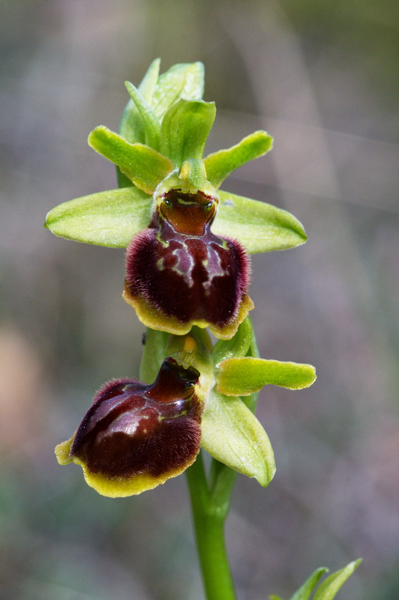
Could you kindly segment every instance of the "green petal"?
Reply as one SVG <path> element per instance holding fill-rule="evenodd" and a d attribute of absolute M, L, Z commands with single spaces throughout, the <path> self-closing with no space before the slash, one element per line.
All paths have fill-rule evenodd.
<path fill-rule="evenodd" d="M 240 196 L 227 192 L 219 190 L 220 204 L 217 216 L 211 229 L 215 234 L 236 239 L 252 254 L 277 250 L 283 250 L 295 247 L 306 242 L 307 238 L 305 231 L 301 223 L 290 213 L 269 204 Z"/>
<path fill-rule="evenodd" d="M 328 568 L 322 567 L 314 571 L 301 587 L 297 591 L 289 600 L 308 600 L 312 592 L 323 575 L 324 573 L 328 572 Z"/>
<path fill-rule="evenodd" d="M 153 201 L 151 197 L 134 187 L 107 191 L 83 197 L 60 204 L 47 214 L 45 226 L 56 235 L 72 240 L 92 244 L 117 248 L 124 248 L 138 232 L 147 227 L 151 219 Z"/>
<path fill-rule="evenodd" d="M 188 100 L 196 100 L 202 98 L 204 86 L 204 65 L 200 62 L 188 64 L 176 64 L 163 74 L 159 78 L 153 94 L 151 105 L 155 113 L 160 120 L 172 104 L 176 102 L 181 98 Z"/>
<path fill-rule="evenodd" d="M 231 358 L 220 363 L 217 370 L 217 388 L 220 392 L 229 396 L 245 396 L 260 390 L 265 385 L 271 384 L 294 390 L 309 387 L 315 381 L 316 377 L 315 368 L 311 365 L 288 362 L 284 362 L 248 357 L 242 358 Z"/>
<path fill-rule="evenodd" d="M 149 195 L 154 192 L 158 184 L 173 170 L 173 166 L 169 159 L 149 147 L 139 143 L 131 144 L 118 135 L 104 126 L 98 126 L 89 135 L 88 142 L 91 147 L 106 158 L 118 165 L 123 173 L 132 180 L 135 185 Z"/>
<path fill-rule="evenodd" d="M 257 131 L 243 139 L 236 145 L 228 149 L 222 150 L 207 156 L 204 160 L 208 180 L 217 188 L 228 176 L 233 171 L 248 162 L 265 154 L 272 149 L 273 143 L 273 138 L 264 131 Z"/>
<path fill-rule="evenodd" d="M 252 325 L 249 317 L 247 317 L 240 325 L 235 335 L 230 340 L 218 340 L 214 346 L 212 353 L 212 357 L 216 365 L 227 359 L 235 357 L 242 357 L 246 356 L 250 347 L 252 339 Z"/>
<path fill-rule="evenodd" d="M 158 150 L 159 146 L 160 128 L 160 123 L 153 110 L 133 84 L 129 82 L 125 82 L 125 85 L 131 98 L 136 106 L 144 125 L 145 143 L 153 149 Z"/>
<path fill-rule="evenodd" d="M 343 568 L 334 573 L 325 579 L 315 593 L 313 600 L 333 600 L 339 590 L 345 582 L 360 564 L 362 559 L 358 559 L 357 561 L 353 561 Z"/>
<path fill-rule="evenodd" d="M 216 113 L 215 103 L 206 103 L 201 100 L 195 101 L 190 101 L 182 99 L 169 108 L 162 121 L 161 130 L 160 152 L 171 159 L 175 167 L 180 166 L 186 159 L 201 159 L 207 138 L 214 121 Z"/>
<path fill-rule="evenodd" d="M 273 477 L 275 472 L 274 454 L 268 437 L 261 424 L 253 414 L 239 398 L 227 398 L 213 389 L 210 395 L 203 414 L 201 426 L 202 433 L 201 446 L 216 459 L 233 469 L 247 476 L 256 478 L 262 486 L 267 486 Z"/>

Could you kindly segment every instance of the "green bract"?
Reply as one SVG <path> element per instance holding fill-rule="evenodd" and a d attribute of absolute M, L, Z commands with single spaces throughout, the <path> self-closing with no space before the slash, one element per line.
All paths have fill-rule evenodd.
<path fill-rule="evenodd" d="M 214 153 L 203 159 L 203 151 L 216 114 L 215 104 L 202 101 L 204 71 L 202 63 L 176 65 L 159 77 L 159 59 L 153 62 L 139 87 L 127 82 L 126 86 L 131 98 L 124 111 L 118 134 L 103 126 L 98 126 L 89 134 L 89 145 L 117 166 L 119 189 L 98 193 L 61 204 L 48 213 L 45 224 L 54 234 L 75 241 L 117 248 L 127 247 L 134 236 L 149 225 L 154 209 L 152 197 L 158 186 L 173 172 L 179 175 L 182 165 L 188 161 L 197 160 L 196 171 L 202 176 L 192 180 L 199 190 L 210 185 L 217 189 L 231 172 L 248 162 L 267 153 L 272 147 L 272 138 L 265 131 L 256 131 L 231 148 Z M 242 244 L 249 253 L 253 253 L 292 248 L 305 242 L 306 234 L 300 222 L 289 213 L 268 204 L 219 190 L 220 206 L 212 228 L 216 235 L 232 237 Z"/>

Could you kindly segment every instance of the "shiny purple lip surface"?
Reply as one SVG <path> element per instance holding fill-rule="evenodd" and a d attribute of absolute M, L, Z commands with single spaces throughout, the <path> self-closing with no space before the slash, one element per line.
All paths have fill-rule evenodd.
<path fill-rule="evenodd" d="M 168 358 L 163 364 L 156 380 L 153 384 L 147 385 L 131 380 L 120 380 L 108 382 L 98 393 L 77 431 L 71 450 L 71 456 L 78 458 L 84 462 L 90 472 L 100 474 L 110 478 L 127 477 L 143 473 L 156 477 L 179 468 L 186 463 L 190 464 L 199 451 L 201 434 L 200 426 L 202 407 L 195 393 L 195 385 L 198 381 L 199 373 L 193 368 L 183 369 L 174 359 Z"/>

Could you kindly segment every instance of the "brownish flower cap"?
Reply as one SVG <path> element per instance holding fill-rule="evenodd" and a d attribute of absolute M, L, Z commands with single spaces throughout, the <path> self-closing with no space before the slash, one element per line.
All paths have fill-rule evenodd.
<path fill-rule="evenodd" d="M 139 493 L 152 488 L 181 473 L 193 463 L 199 451 L 201 436 L 200 424 L 203 407 L 197 393 L 199 373 L 194 367 L 184 368 L 170 357 L 164 361 L 155 383 L 148 385 L 131 380 L 117 380 L 107 383 L 97 394 L 90 408 L 72 439 L 56 447 L 58 461 L 63 464 L 73 461 L 82 466 L 87 483 L 100 493 L 109 496 L 125 496 Z"/>

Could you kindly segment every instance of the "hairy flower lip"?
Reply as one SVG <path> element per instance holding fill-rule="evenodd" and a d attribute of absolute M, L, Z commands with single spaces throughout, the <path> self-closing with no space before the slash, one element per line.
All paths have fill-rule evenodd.
<path fill-rule="evenodd" d="M 170 357 L 164 361 L 154 383 L 147 385 L 128 379 L 115 380 L 107 383 L 100 389 L 72 439 L 57 446 L 56 453 L 60 464 L 66 464 L 72 461 L 82 466 L 87 483 L 100 493 L 110 496 L 120 496 L 136 494 L 160 484 L 182 472 L 193 463 L 199 451 L 201 436 L 200 426 L 204 403 L 199 382 L 200 373 L 194 366 L 183 367 L 175 358 Z"/>
<path fill-rule="evenodd" d="M 236 241 L 214 235 L 210 229 L 211 222 L 205 223 L 205 234 L 198 237 L 177 232 L 169 221 L 159 218 L 158 213 L 153 219 L 149 228 L 139 233 L 133 240 L 127 250 L 126 259 L 126 276 L 123 299 L 134 307 L 140 320 L 148 327 L 162 330 L 179 335 L 188 333 L 193 325 L 203 328 L 208 326 L 217 337 L 228 338 L 234 334 L 239 324 L 253 307 L 252 302 L 246 294 L 249 283 L 250 259 L 243 247 Z"/>

